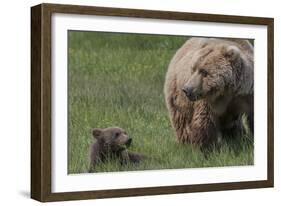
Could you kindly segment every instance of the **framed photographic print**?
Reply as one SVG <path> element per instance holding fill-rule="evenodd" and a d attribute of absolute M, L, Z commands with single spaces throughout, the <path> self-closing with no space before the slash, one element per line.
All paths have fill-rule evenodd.
<path fill-rule="evenodd" d="M 31 197 L 41 202 L 131 196 L 258 188 L 273 187 L 274 172 L 273 157 L 274 152 L 273 131 L 273 19 L 269 18 L 143 10 L 50 4 L 41 4 L 31 8 L 31 169 Z"/>

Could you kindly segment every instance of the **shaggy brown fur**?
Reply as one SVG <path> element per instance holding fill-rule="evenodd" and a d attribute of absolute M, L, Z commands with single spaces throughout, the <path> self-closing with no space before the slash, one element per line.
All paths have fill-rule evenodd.
<path fill-rule="evenodd" d="M 129 162 L 138 163 L 144 159 L 144 155 L 138 153 L 132 152 L 127 149 L 131 145 L 132 139 L 128 135 L 124 129 L 116 127 L 110 127 L 112 128 L 98 129 L 100 128 L 93 129 L 92 133 L 94 138 L 96 139 L 96 142 L 91 145 L 90 150 L 90 163 L 89 172 L 93 172 L 95 170 L 95 166 L 99 163 L 103 162 L 110 158 L 114 158 L 120 161 L 120 164 L 126 164 Z"/>
<path fill-rule="evenodd" d="M 177 51 L 170 64 L 167 72 L 164 91 L 167 106 L 172 124 L 175 130 L 178 140 L 183 143 L 189 143 L 201 147 L 208 146 L 216 142 L 218 137 L 225 134 L 236 136 L 243 133 L 242 114 L 247 114 L 251 130 L 253 133 L 253 87 L 254 83 L 253 48 L 251 44 L 246 40 L 239 40 L 208 38 L 191 38 Z"/>

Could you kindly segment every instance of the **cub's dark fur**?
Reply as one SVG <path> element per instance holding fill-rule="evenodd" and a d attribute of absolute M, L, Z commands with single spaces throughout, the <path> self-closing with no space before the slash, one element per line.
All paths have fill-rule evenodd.
<path fill-rule="evenodd" d="M 103 129 L 97 128 L 93 129 L 92 134 L 96 141 L 91 145 L 90 150 L 90 165 L 89 172 L 93 172 L 95 170 L 95 166 L 99 163 L 101 163 L 110 158 L 117 159 L 122 165 L 130 162 L 134 163 L 138 163 L 146 157 L 143 155 L 138 153 L 132 152 L 127 149 L 130 145 L 132 141 L 132 138 L 130 138 L 124 129 L 116 127 L 107 128 Z"/>

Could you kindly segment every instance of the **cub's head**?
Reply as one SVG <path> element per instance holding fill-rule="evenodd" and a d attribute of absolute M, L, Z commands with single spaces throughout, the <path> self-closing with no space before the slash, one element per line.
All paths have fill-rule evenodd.
<path fill-rule="evenodd" d="M 115 127 L 111 127 L 109 128 L 102 129 L 100 128 L 96 128 L 92 130 L 92 134 L 95 139 L 100 143 L 104 144 L 109 149 L 113 152 L 117 152 L 125 149 L 130 146 L 130 145 L 132 142 L 132 138 L 130 138 L 125 130 L 121 128 Z"/>
<path fill-rule="evenodd" d="M 218 46 L 207 46 L 201 49 L 194 54 L 193 62 L 194 60 L 192 74 L 184 85 L 182 90 L 187 97 L 190 101 L 194 101 L 199 100 L 204 98 L 208 99 L 213 100 L 217 97 L 223 95 L 227 89 L 233 89 L 235 86 L 241 72 L 240 72 L 243 65 L 242 53 L 238 47 L 234 46 L 216 45 Z"/>

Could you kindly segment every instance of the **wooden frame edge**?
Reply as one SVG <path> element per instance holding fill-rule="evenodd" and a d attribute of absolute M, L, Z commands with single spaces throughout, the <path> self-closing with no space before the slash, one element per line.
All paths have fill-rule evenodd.
<path fill-rule="evenodd" d="M 269 19 L 268 22 L 267 26 L 268 28 L 267 32 L 268 52 L 268 63 L 267 67 L 268 83 L 268 126 L 267 139 L 268 137 L 267 160 L 268 164 L 267 166 L 268 180 L 273 188 L 274 186 L 274 19 Z"/>
<path fill-rule="evenodd" d="M 44 202 L 51 195 L 51 11 L 42 4 L 31 7 L 31 198 Z"/>
<path fill-rule="evenodd" d="M 149 10 L 128 9 L 71 5 L 55 4 L 41 4 L 31 8 L 31 198 L 42 202 L 72 200 L 133 196 L 184 193 L 244 189 L 274 187 L 274 143 L 273 135 L 274 123 L 273 76 L 273 70 L 274 22 L 273 18 L 254 17 L 208 14 L 177 12 Z M 268 169 L 268 180 L 241 182 L 192 185 L 142 188 L 126 189 L 91 191 L 56 193 L 51 193 L 51 17 L 52 13 L 67 13 L 87 15 L 96 15 L 117 16 L 181 20 L 247 24 L 268 25 Z"/>
<path fill-rule="evenodd" d="M 42 43 L 41 38 L 42 32 L 41 27 L 42 7 L 39 5 L 31 8 L 31 198 L 38 200 L 42 200 L 42 176 L 41 159 L 42 155 L 41 146 L 42 139 L 41 134 L 41 88 L 41 63 L 42 59 L 41 50 Z"/>
<path fill-rule="evenodd" d="M 202 13 L 182 12 L 175 11 L 153 10 L 147 10 L 126 8 L 104 7 L 86 6 L 66 4 L 58 4 L 44 3 L 40 5 L 54 13 L 63 13 L 85 15 L 99 15 L 127 17 L 145 18 L 168 19 L 176 20 L 195 21 L 201 21 L 223 23 L 233 23 L 246 24 L 263 25 L 267 25 L 274 18 L 264 17 L 242 16 L 233 15 L 211 14 Z"/>
<path fill-rule="evenodd" d="M 106 190 L 92 191 L 70 192 L 52 193 L 41 202 L 63 201 L 68 200 L 80 200 L 95 199 L 114 198 L 121 197 L 144 196 L 158 195 L 173 194 L 187 193 L 206 192 L 223 191 L 229 190 L 246 189 L 250 189 L 267 188 L 272 187 L 271 183 L 267 180 L 261 181 L 238 182 L 226 183 L 205 184 L 195 185 L 172 186 L 156 187 L 138 188 L 126 189 Z"/>

